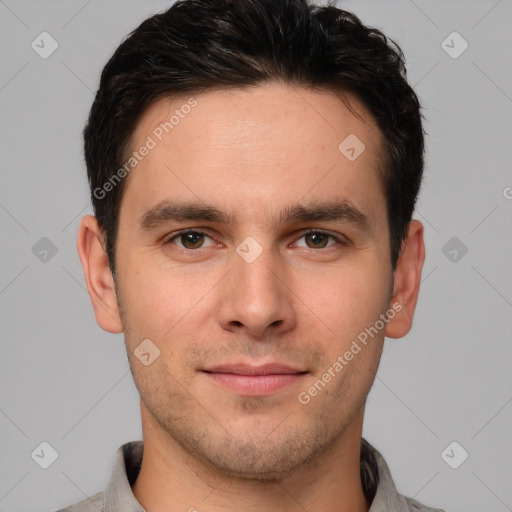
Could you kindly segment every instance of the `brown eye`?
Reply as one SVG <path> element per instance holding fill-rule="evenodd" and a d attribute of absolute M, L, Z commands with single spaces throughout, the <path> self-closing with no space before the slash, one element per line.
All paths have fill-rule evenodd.
<path fill-rule="evenodd" d="M 176 244 L 179 248 L 187 250 L 202 249 L 205 241 L 205 239 L 211 239 L 208 235 L 199 231 L 194 231 L 190 230 L 180 232 L 168 239 L 165 243 L 167 245 L 172 245 Z"/>
<path fill-rule="evenodd" d="M 190 249 L 195 249 L 200 248 L 204 240 L 204 236 L 202 233 L 192 232 L 187 233 L 182 233 L 180 236 L 180 240 L 185 248 Z"/>
<path fill-rule="evenodd" d="M 343 238 L 338 238 L 338 237 L 327 232 L 316 230 L 310 230 L 303 233 L 299 240 L 304 239 L 304 243 L 297 243 L 298 246 L 307 248 L 308 249 L 325 249 L 336 245 L 340 246 L 345 245 Z"/>
<path fill-rule="evenodd" d="M 314 232 L 304 235 L 306 241 L 310 240 L 311 244 L 307 243 L 308 247 L 313 248 L 322 248 L 326 247 L 329 240 L 333 236 L 320 232 Z"/>

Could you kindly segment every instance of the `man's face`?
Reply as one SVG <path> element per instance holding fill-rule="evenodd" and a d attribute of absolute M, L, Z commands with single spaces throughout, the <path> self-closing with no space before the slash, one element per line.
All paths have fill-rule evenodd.
<path fill-rule="evenodd" d="M 142 116 L 131 142 L 132 151 L 148 144 L 148 135 L 156 144 L 131 173 L 122 201 L 116 252 L 118 299 L 131 369 L 145 410 L 143 417 L 197 458 L 235 476 L 268 478 L 283 476 L 337 441 L 356 422 L 361 421 L 365 398 L 373 382 L 381 354 L 385 329 L 381 329 L 340 369 L 318 384 L 325 372 L 348 351 L 359 334 L 373 325 L 390 307 L 392 279 L 385 199 L 378 175 L 382 137 L 372 119 L 358 120 L 335 95 L 267 84 L 249 91 L 227 91 L 194 95 L 197 106 L 180 110 L 188 99 L 156 102 Z M 171 206 L 190 203 L 224 212 L 229 218 L 174 219 L 155 208 L 165 202 Z M 342 204 L 340 218 L 310 219 L 287 215 L 301 204 L 306 210 L 336 203 Z M 294 374 L 240 377 L 234 374 L 267 364 L 287 365 Z M 146 367 L 133 352 L 147 338 L 159 349 L 160 355 Z M 338 144 L 353 133 L 366 147 L 356 159 Z M 177 109 L 183 114 L 169 133 L 156 130 Z M 220 365 L 245 365 L 245 369 L 225 368 L 214 371 Z M 284 370 L 267 368 L 270 373 L 282 374 Z M 318 392 L 307 392 L 317 382 Z M 180 230 L 193 232 L 182 236 Z"/>

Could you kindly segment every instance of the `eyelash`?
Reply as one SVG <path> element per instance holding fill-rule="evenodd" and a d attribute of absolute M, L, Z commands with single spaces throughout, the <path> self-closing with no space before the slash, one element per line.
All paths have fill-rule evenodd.
<path fill-rule="evenodd" d="M 316 229 L 308 229 L 300 234 L 299 239 L 311 234 L 318 234 L 329 237 L 334 240 L 340 245 L 344 246 L 348 246 L 349 242 L 330 233 L 322 230 Z M 163 245 L 169 245 L 176 239 L 183 235 L 192 233 L 197 234 L 204 235 L 210 238 L 213 238 L 205 232 L 200 230 L 190 229 L 186 229 L 178 232 L 174 234 L 169 238 L 163 241 Z M 191 249 L 178 247 L 178 249 L 184 252 L 198 252 L 206 248 Z M 317 252 L 323 249 L 324 251 L 334 247 L 335 246 L 327 246 L 329 247 L 315 249 L 315 248 L 304 247 L 306 249 L 312 251 Z"/>

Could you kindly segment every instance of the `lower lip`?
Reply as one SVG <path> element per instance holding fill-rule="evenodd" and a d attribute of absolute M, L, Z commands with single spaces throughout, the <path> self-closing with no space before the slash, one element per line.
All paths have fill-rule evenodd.
<path fill-rule="evenodd" d="M 240 395 L 247 396 L 264 396 L 269 395 L 284 388 L 300 381 L 306 374 L 283 374 L 261 375 L 256 376 L 222 373 L 213 373 L 203 372 L 208 378 L 230 389 Z"/>

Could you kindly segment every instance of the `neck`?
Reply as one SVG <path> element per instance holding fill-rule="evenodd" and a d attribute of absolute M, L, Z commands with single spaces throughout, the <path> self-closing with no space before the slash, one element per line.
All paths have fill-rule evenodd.
<path fill-rule="evenodd" d="M 231 509 L 234 503 L 240 509 L 248 507 L 252 512 L 302 512 L 306 509 L 310 512 L 368 512 L 370 506 L 364 495 L 360 473 L 360 452 L 364 407 L 333 444 L 306 465 L 301 466 L 288 475 L 276 481 L 263 481 L 233 478 L 222 473 L 205 462 L 198 460 L 186 451 L 155 424 L 147 410 L 142 409 L 144 448 L 142 465 L 137 480 L 131 488 L 135 497 L 147 512 L 167 512 L 171 510 L 186 510 L 192 512 L 218 512 Z"/>

